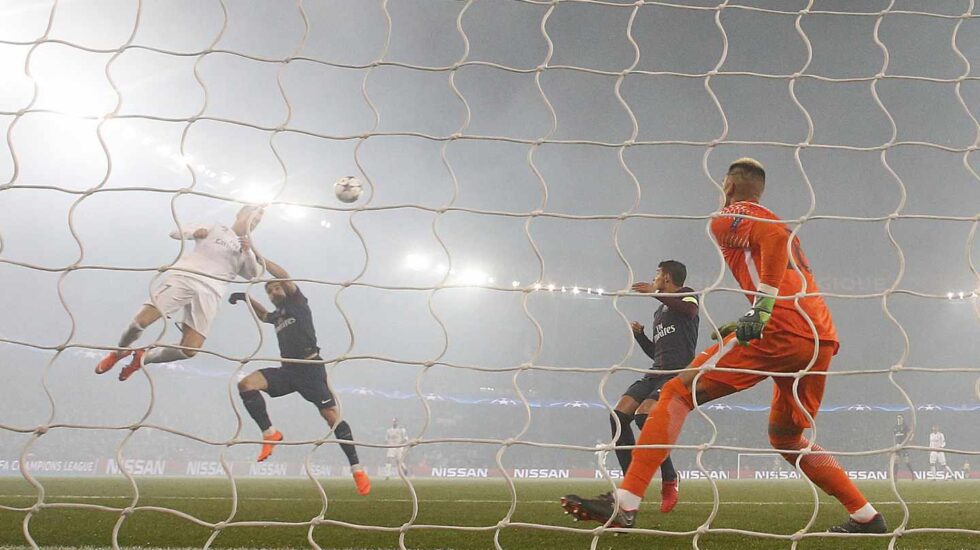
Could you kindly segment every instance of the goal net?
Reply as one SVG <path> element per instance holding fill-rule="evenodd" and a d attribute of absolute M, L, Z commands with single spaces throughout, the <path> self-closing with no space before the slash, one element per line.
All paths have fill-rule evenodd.
<path fill-rule="evenodd" d="M 656 300 L 629 291 L 635 282 L 651 280 L 661 260 L 681 260 L 701 301 L 699 350 L 707 347 L 712 328 L 743 315 L 746 301 L 705 228 L 719 211 L 724 171 L 738 157 L 758 158 L 769 173 L 764 201 L 800 238 L 842 340 L 810 440 L 826 448 L 866 487 L 889 521 L 888 545 L 946 536 L 952 548 L 980 541 L 977 512 L 945 513 L 974 501 L 933 495 L 902 481 L 926 475 L 932 426 L 945 433 L 949 479 L 969 479 L 980 452 L 975 417 L 980 407 L 980 368 L 977 364 L 980 104 L 980 23 L 972 0 L 932 3 L 881 1 L 357 0 L 270 2 L 239 0 L 110 0 L 105 2 L 9 0 L 0 9 L 0 349 L 0 546 L 86 545 L 103 546 L 518 547 L 606 543 L 617 528 L 569 523 L 556 503 L 563 493 L 609 491 L 622 476 L 610 439 L 609 416 L 623 392 L 651 364 L 631 335 L 634 320 L 651 333 Z M 334 432 L 299 395 L 265 399 L 271 419 L 286 438 L 268 461 L 256 463 L 262 436 L 240 400 L 238 382 L 259 369 L 280 366 L 276 334 L 246 308 L 222 302 L 204 343 L 191 359 L 150 365 L 125 382 L 92 370 L 193 243 L 167 237 L 202 224 L 230 225 L 242 204 L 265 205 L 265 218 L 249 235 L 256 252 L 282 266 L 307 297 L 340 419 L 347 420 L 374 491 L 358 498 Z M 783 547 L 821 540 L 842 509 L 773 453 L 765 432 L 771 381 L 696 409 L 672 453 L 686 488 L 677 514 L 654 518 L 645 503 L 632 542 L 702 548 L 714 540 Z M 772 507 L 781 524 L 742 515 L 740 491 L 769 491 L 732 479 L 777 480 L 784 475 L 807 489 L 791 512 Z M 136 346 L 177 344 L 184 328 L 180 315 L 148 327 Z M 228 292 L 245 292 L 271 309 L 263 285 L 275 277 L 264 269 L 256 278 L 230 280 Z M 345 175 L 361 180 L 364 194 L 354 203 L 339 202 L 332 184 Z M 394 419 L 406 430 L 404 440 L 385 439 Z M 905 438 L 894 436 L 898 414 L 909 428 Z"/>

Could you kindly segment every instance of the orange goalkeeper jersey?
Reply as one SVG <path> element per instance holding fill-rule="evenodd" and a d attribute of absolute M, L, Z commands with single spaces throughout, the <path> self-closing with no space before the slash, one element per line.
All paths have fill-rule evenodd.
<path fill-rule="evenodd" d="M 712 219 L 711 230 L 733 275 L 743 289 L 753 291 L 763 284 L 779 289 L 779 296 L 792 296 L 805 289 L 807 294 L 819 292 L 798 238 L 794 237 L 792 243 L 793 259 L 803 274 L 803 279 L 792 267 L 787 246 L 791 232 L 790 228 L 782 223 L 763 222 L 746 218 L 728 216 L 724 214 L 740 214 L 765 219 L 780 220 L 775 214 L 756 202 L 740 201 L 725 207 L 721 212 L 722 216 Z M 777 299 L 767 330 L 787 331 L 807 338 L 813 338 L 813 332 L 803 315 L 797 310 L 793 300 Z M 800 305 L 815 326 L 819 340 L 837 343 L 838 339 L 829 309 L 821 296 L 809 296 L 799 300 Z M 747 295 L 751 303 L 755 296 Z"/>

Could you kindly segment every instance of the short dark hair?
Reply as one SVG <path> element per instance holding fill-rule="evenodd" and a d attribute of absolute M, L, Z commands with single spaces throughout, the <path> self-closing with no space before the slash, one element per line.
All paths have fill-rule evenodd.
<path fill-rule="evenodd" d="M 659 263 L 658 266 L 663 272 L 669 275 L 674 283 L 678 285 L 683 285 L 686 279 L 687 273 L 687 267 L 682 263 L 675 260 L 666 260 Z"/>

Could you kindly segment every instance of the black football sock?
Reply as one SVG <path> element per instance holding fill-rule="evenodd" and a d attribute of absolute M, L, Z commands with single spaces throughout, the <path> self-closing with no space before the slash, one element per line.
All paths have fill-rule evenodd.
<path fill-rule="evenodd" d="M 615 442 L 615 446 L 628 446 L 635 445 L 635 441 L 633 432 L 630 423 L 632 416 L 617 410 L 614 412 L 619 421 L 621 429 L 619 438 Z M 632 453 L 632 449 L 616 449 L 615 453 L 624 473 L 627 471 L 631 462 Z M 616 424 L 614 416 L 610 416 L 610 422 L 612 433 L 614 436 L 616 432 Z"/>
<path fill-rule="evenodd" d="M 334 431 L 335 437 L 339 440 L 353 441 L 353 438 L 351 428 L 345 420 L 335 426 Z M 345 454 L 351 466 L 359 465 L 359 461 L 355 446 L 350 443 L 340 443 L 341 448 Z"/>
<path fill-rule="evenodd" d="M 671 482 L 677 480 L 677 474 L 671 459 L 670 455 L 668 455 L 662 464 L 660 468 L 661 472 L 661 476 L 662 482 Z"/>
<path fill-rule="evenodd" d="M 634 416 L 634 421 L 640 431 L 642 431 L 644 425 L 648 417 L 648 414 L 638 414 Z"/>
<path fill-rule="evenodd" d="M 260 430 L 264 432 L 269 429 L 272 425 L 268 415 L 264 399 L 259 390 L 248 390 L 250 391 L 239 392 L 244 405 L 249 414 L 257 424 Z"/>

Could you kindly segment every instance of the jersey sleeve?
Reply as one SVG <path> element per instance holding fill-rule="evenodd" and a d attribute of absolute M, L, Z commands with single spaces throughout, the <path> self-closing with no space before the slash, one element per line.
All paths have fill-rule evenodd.
<path fill-rule="evenodd" d="M 645 354 L 651 359 L 655 359 L 656 344 L 643 332 L 638 333 L 634 333 L 634 337 L 637 342 Z"/>
<path fill-rule="evenodd" d="M 716 218 L 712 223 L 712 231 L 718 244 L 722 247 L 725 258 L 735 277 L 744 288 L 761 291 L 773 295 L 777 294 L 789 261 L 789 254 L 787 248 L 789 233 L 784 225 L 776 218 L 772 217 L 773 222 L 730 216 L 734 214 L 760 216 L 759 212 L 742 207 L 727 207 L 723 212 L 729 215 Z M 747 282 L 757 279 L 751 273 L 751 269 L 744 257 L 747 250 L 759 264 L 757 281 L 750 286 Z"/>
<path fill-rule="evenodd" d="M 211 229 L 207 225 L 197 224 L 195 225 L 189 225 L 183 226 L 182 230 L 175 229 L 169 234 L 170 238 L 177 240 L 187 240 L 192 239 L 195 232 L 200 229 Z"/>
<path fill-rule="evenodd" d="M 757 221 L 753 219 L 749 233 L 749 246 L 760 255 L 759 281 L 761 290 L 765 284 L 773 290 L 772 295 L 777 293 L 789 263 L 789 255 L 787 247 L 789 239 L 789 233 L 783 224 Z"/>
<path fill-rule="evenodd" d="M 245 279 L 250 280 L 258 276 L 258 275 L 261 270 L 261 266 L 258 262 L 256 257 L 253 251 L 250 249 L 240 255 L 239 264 L 238 275 Z"/>
<path fill-rule="evenodd" d="M 654 297 L 672 310 L 683 314 L 692 319 L 698 316 L 699 304 L 698 298 L 696 295 L 677 297 L 660 296 L 659 294 L 653 294 Z M 693 289 L 684 287 L 679 290 L 680 293 L 693 292 Z"/>

